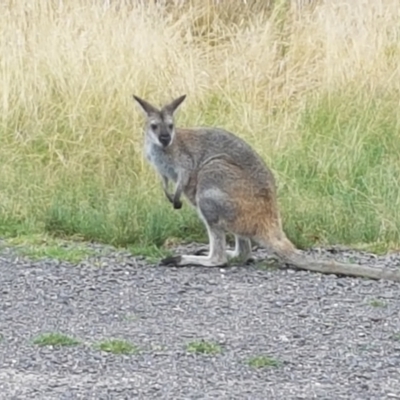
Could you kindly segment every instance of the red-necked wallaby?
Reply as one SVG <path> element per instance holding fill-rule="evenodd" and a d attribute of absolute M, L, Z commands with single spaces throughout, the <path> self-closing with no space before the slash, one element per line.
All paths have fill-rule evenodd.
<path fill-rule="evenodd" d="M 265 247 L 281 261 L 296 268 L 323 273 L 334 274 L 400 281 L 400 271 L 394 271 L 355 264 L 347 264 L 324 260 L 316 260 L 305 256 L 292 244 L 283 231 L 277 200 L 275 179 L 272 173 L 258 154 L 243 140 L 226 130 L 215 128 L 194 128 L 186 129 L 176 128 L 174 122 L 174 113 L 187 96 L 183 95 L 160 109 L 155 107 L 139 97 L 133 96 L 146 114 L 147 119 L 145 131 L 145 150 L 148 161 L 153 165 L 161 176 L 165 195 L 177 210 L 183 205 L 180 200 L 182 193 L 196 209 L 208 232 L 210 248 L 208 255 L 181 255 L 167 258 L 161 261 L 162 264 L 185 265 L 197 265 L 211 267 L 224 266 L 231 257 L 239 258 L 244 262 L 251 257 L 251 240 Z M 226 232 L 232 233 L 235 237 L 235 251 L 226 251 Z M 168 188 L 169 180 L 175 184 L 175 192 L 171 194 Z"/>

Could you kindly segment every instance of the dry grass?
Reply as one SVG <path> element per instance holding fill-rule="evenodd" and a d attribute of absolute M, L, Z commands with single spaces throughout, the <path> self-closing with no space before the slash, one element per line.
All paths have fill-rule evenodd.
<path fill-rule="evenodd" d="M 317 242 L 397 245 L 400 241 L 399 139 L 400 22 L 398 0 L 368 0 L 361 2 L 347 0 L 312 2 L 300 8 L 287 6 L 285 1 L 201 1 L 173 2 L 59 0 L 55 2 L 40 0 L 19 2 L 8 0 L 0 5 L 2 20 L 0 28 L 0 233 L 7 235 L 47 232 L 123 244 L 140 242 L 162 244 L 167 237 L 184 237 L 203 234 L 202 226 L 188 209 L 178 212 L 172 210 L 162 196 L 157 178 L 142 156 L 142 118 L 130 96 L 135 93 L 158 104 L 182 93 L 189 95 L 178 117 L 180 125 L 219 125 L 235 132 L 246 139 L 263 155 L 278 177 L 284 221 L 289 234 L 300 246 Z"/>

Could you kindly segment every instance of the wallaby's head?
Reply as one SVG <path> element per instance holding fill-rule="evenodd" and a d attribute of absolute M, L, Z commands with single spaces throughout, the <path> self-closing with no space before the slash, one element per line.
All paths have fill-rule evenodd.
<path fill-rule="evenodd" d="M 174 118 L 174 113 L 179 106 L 185 99 L 186 95 L 181 96 L 177 98 L 170 103 L 162 107 L 160 110 L 155 107 L 146 101 L 134 95 L 134 99 L 138 102 L 142 109 L 145 113 L 147 118 L 146 125 L 146 134 L 154 144 L 163 147 L 169 146 L 173 141 L 175 135 Z"/>

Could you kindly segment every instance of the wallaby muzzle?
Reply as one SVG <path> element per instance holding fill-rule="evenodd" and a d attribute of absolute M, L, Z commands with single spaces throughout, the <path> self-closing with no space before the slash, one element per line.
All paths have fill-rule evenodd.
<path fill-rule="evenodd" d="M 161 144 L 165 147 L 167 147 L 171 142 L 171 135 L 168 133 L 163 133 L 159 136 L 159 140 Z"/>

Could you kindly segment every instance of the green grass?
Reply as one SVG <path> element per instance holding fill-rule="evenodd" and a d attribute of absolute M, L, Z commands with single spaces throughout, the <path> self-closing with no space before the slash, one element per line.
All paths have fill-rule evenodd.
<path fill-rule="evenodd" d="M 261 260 L 263 261 L 259 261 L 254 264 L 256 269 L 267 271 L 273 271 L 278 269 L 279 267 L 278 263 L 276 261 L 272 260 Z"/>
<path fill-rule="evenodd" d="M 186 349 L 189 353 L 198 354 L 215 355 L 221 353 L 222 349 L 221 348 L 218 344 L 211 342 L 201 340 L 199 341 L 193 341 L 189 343 L 186 345 Z"/>
<path fill-rule="evenodd" d="M 18 3 L 5 4 L 2 36 L 17 38 L 0 42 L 0 55 L 4 61 L 0 66 L 4 82 L 0 111 L 0 237 L 40 236 L 65 239 L 76 238 L 138 249 L 153 259 L 163 255 L 165 241 L 205 241 L 206 232 L 195 211 L 185 202 L 182 210 L 174 210 L 162 193 L 159 180 L 143 156 L 143 119 L 132 98 L 133 92 L 157 104 L 186 92 L 188 96 L 177 116 L 177 126 L 217 125 L 233 131 L 250 143 L 270 165 L 277 179 L 284 229 L 299 248 L 317 244 L 340 244 L 382 252 L 400 247 L 399 127 L 400 115 L 398 111 L 399 73 L 397 61 L 400 50 L 397 1 L 389 0 L 385 10 L 362 8 L 355 2 L 336 7 L 303 8 L 308 24 L 298 24 L 298 17 L 280 0 L 267 6 L 261 1 L 231 3 L 222 5 L 196 0 L 168 10 L 167 14 L 161 9 L 144 12 L 136 1 L 105 9 L 101 4 L 74 0 L 60 7 L 59 2 L 50 2 L 47 8 L 37 1 L 28 14 Z M 366 35 L 357 35 L 350 46 L 339 32 L 351 32 L 355 25 L 354 14 Z M 62 258 L 66 257 L 57 246 L 43 250 L 28 250 L 42 258 L 41 252 Z M 331 21 L 336 31 L 326 36 L 326 21 Z"/>
<path fill-rule="evenodd" d="M 41 347 L 46 346 L 75 346 L 79 344 L 80 342 L 76 339 L 72 337 L 65 335 L 64 334 L 55 332 L 56 333 L 48 333 L 42 334 L 37 337 L 33 340 L 33 343 Z"/>
<path fill-rule="evenodd" d="M 260 369 L 263 368 L 275 368 L 281 366 L 281 362 L 277 360 L 270 357 L 264 356 L 255 356 L 253 357 L 252 357 L 247 360 L 247 364 L 251 367 Z"/>
<path fill-rule="evenodd" d="M 161 259 L 172 255 L 174 253 L 167 249 L 163 248 L 153 245 L 149 244 L 148 246 L 128 246 L 128 249 L 132 255 L 137 256 L 141 256 L 145 258 L 147 262 L 152 263 L 156 263 Z"/>
<path fill-rule="evenodd" d="M 399 185 L 395 183 L 400 172 L 400 165 L 397 161 L 400 150 L 400 143 L 397 139 L 398 126 L 400 121 L 396 115 L 397 107 L 391 98 L 381 98 L 377 95 L 375 99 L 367 99 L 363 97 L 352 97 L 345 92 L 321 99 L 308 106 L 302 114 L 298 127 L 299 143 L 288 146 L 283 157 L 278 157 L 274 166 L 278 171 L 281 182 L 280 196 L 285 218 L 285 227 L 292 239 L 299 244 L 308 245 L 318 242 L 347 244 L 354 246 L 362 244 L 369 244 L 382 248 L 382 244 L 398 246 L 400 237 L 400 194 Z"/>
<path fill-rule="evenodd" d="M 73 263 L 78 263 L 86 258 L 95 254 L 94 250 L 89 248 L 83 244 L 75 242 L 50 237 L 47 235 L 34 234 L 36 235 L 26 235 L 9 238 L 4 241 L 3 246 L 8 246 L 12 247 L 20 254 L 28 257 L 34 260 L 47 259 L 56 259 Z"/>
<path fill-rule="evenodd" d="M 372 299 L 369 303 L 372 307 L 377 308 L 383 308 L 387 307 L 387 303 L 385 301 L 377 299 Z"/>
<path fill-rule="evenodd" d="M 113 339 L 109 339 L 111 340 L 105 340 L 97 344 L 95 347 L 102 351 L 118 355 L 126 354 L 134 354 L 138 352 L 138 348 L 129 342 L 125 340 Z"/>
<path fill-rule="evenodd" d="M 397 158 L 400 153 L 400 145 L 397 139 L 397 112 L 390 99 L 373 102 L 338 94 L 334 99 L 322 98 L 310 103 L 303 112 L 297 127 L 298 139 L 275 154 L 272 150 L 267 157 L 279 181 L 279 195 L 285 229 L 292 240 L 301 247 L 317 244 L 331 244 L 338 243 L 382 251 L 398 246 L 400 239 L 400 189 L 397 183 L 400 167 Z M 86 178 L 73 181 L 61 176 L 55 188 L 38 187 L 34 181 L 40 177 L 41 171 L 38 165 L 38 177 L 25 176 L 25 171 L 19 171 L 20 186 L 7 187 L 3 196 L 8 196 L 10 201 L 0 208 L 0 235 L 6 237 L 37 235 L 66 238 L 77 236 L 84 240 L 92 240 L 122 246 L 127 246 L 153 260 L 167 253 L 161 247 L 168 239 L 206 241 L 205 228 L 196 214 L 186 202 L 182 210 L 174 210 L 164 198 L 154 174 L 150 175 L 151 187 L 146 189 L 141 180 L 129 179 L 129 166 L 122 172 L 127 180 L 103 182 L 96 174 L 89 183 Z M 82 249 L 66 250 L 55 243 L 35 248 L 28 246 L 23 251 L 35 257 L 50 256 L 75 261 L 84 257 L 87 250 Z M 28 187 L 31 192 L 30 201 L 23 195 Z"/>

